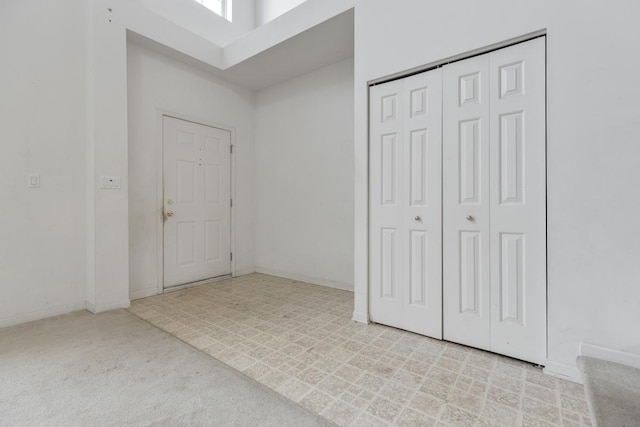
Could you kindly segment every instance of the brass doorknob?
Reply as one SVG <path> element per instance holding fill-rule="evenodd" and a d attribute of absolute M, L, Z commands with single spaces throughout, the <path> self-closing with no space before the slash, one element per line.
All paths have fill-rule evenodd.
<path fill-rule="evenodd" d="M 415 219 L 417 221 L 421 221 L 421 217 L 420 216 L 416 216 Z"/>
<path fill-rule="evenodd" d="M 470 215 L 467 215 L 466 218 L 468 221 L 473 221 L 474 219 L 474 217 Z"/>

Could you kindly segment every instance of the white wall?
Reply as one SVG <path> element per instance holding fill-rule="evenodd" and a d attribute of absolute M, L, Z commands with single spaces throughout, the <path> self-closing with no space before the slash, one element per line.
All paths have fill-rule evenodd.
<path fill-rule="evenodd" d="M 348 289 L 352 289 L 353 265 L 353 59 L 351 58 L 257 93 L 256 100 L 256 216 L 255 259 L 257 271 Z"/>
<path fill-rule="evenodd" d="M 255 16 L 256 28 L 274 19 L 306 1 L 307 0 L 255 0 Z"/>
<path fill-rule="evenodd" d="M 253 190 L 253 155 L 254 95 L 250 91 L 237 87 L 156 52 L 133 43 L 128 43 L 127 65 L 128 72 L 129 152 L 129 212 L 130 296 L 134 298 L 156 294 L 158 287 L 158 248 L 157 229 L 162 205 L 157 201 L 158 187 L 158 149 L 161 139 L 158 126 L 158 114 L 162 111 L 169 112 L 183 118 L 208 123 L 217 123 L 234 128 L 235 187 L 234 208 L 236 223 L 234 236 L 235 246 L 234 258 L 236 274 L 245 274 L 254 271 L 253 234 L 254 223 Z"/>
<path fill-rule="evenodd" d="M 111 0 L 94 0 L 89 8 L 86 37 L 88 50 L 86 67 L 87 83 L 87 139 L 86 176 L 87 212 L 86 219 L 87 295 L 87 309 L 93 312 L 99 312 L 128 307 L 130 303 L 129 299 L 128 214 L 127 132 L 127 111 L 126 28 L 114 20 L 114 15 L 103 3 Z M 121 178 L 121 189 L 103 189 L 99 187 L 100 176 L 117 176 Z"/>
<path fill-rule="evenodd" d="M 634 21 L 640 6 L 633 0 L 615 0 L 611 2 L 558 1 L 520 2 L 515 8 L 510 0 L 431 2 L 406 0 L 401 4 L 380 0 L 356 0 L 355 98 L 355 318 L 367 318 L 367 81 L 546 28 L 548 36 L 548 133 L 549 369 L 573 376 L 578 343 L 583 341 L 640 354 L 640 280 L 637 212 L 640 207 L 636 194 L 640 184 L 640 149 L 636 136 L 640 121 L 637 110 L 640 88 L 636 83 L 639 66 L 640 29 Z M 96 257 L 87 270 L 95 287 L 95 299 L 105 301 L 104 308 L 126 297 L 128 236 L 126 102 L 121 69 L 125 58 L 124 21 L 111 20 L 106 11 L 111 2 L 95 0 L 98 27 L 89 42 L 94 58 L 85 58 L 85 11 L 80 0 L 36 1 L 27 6 L 20 2 L 0 1 L 0 50 L 4 62 L 0 70 L 0 131 L 7 142 L 0 145 L 0 193 L 11 209 L 0 209 L 0 323 L 5 324 L 69 309 L 84 302 L 85 258 Z M 122 174 L 126 187 L 120 192 L 93 191 L 95 176 L 114 173 Z M 42 188 L 28 191 L 23 185 L 30 170 L 41 173 Z M 113 13 L 114 17 L 125 3 L 119 2 Z M 95 118 L 86 118 L 87 104 Z M 92 152 L 85 153 L 85 137 Z"/>
<path fill-rule="evenodd" d="M 610 2 L 545 0 L 515 4 L 509 0 L 430 2 L 407 0 L 402 5 L 384 0 L 359 0 L 356 7 L 355 100 L 356 197 L 355 266 L 356 303 L 354 318 L 365 319 L 367 307 L 367 81 L 543 29 L 547 29 L 548 79 L 548 357 L 547 371 L 576 377 L 575 358 L 581 341 L 640 354 L 640 245 L 637 238 L 640 233 L 638 189 L 640 185 L 640 146 L 638 142 L 640 86 L 637 82 L 637 71 L 640 67 L 640 29 L 636 22 L 640 7 L 636 1 L 618 0 Z"/>
<path fill-rule="evenodd" d="M 84 307 L 85 301 L 85 193 L 85 40 L 85 9 L 82 2 L 71 0 L 56 1 L 38 0 L 32 2 L 0 1 L 0 49 L 2 60 L 0 76 L 0 196 L 2 203 L 0 210 L 0 326 L 26 321 Z M 27 174 L 40 173 L 41 188 L 27 188 Z"/>
<path fill-rule="evenodd" d="M 223 47 L 243 36 L 255 28 L 255 4 L 253 0 L 232 0 L 232 6 L 233 18 L 231 22 L 204 7 L 192 0 L 136 0 L 145 8 L 155 13 L 165 19 L 178 25 L 203 38 Z"/>

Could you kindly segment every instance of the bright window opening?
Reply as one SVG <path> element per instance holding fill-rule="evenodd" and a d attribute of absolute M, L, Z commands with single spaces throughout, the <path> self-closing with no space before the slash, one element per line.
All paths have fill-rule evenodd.
<path fill-rule="evenodd" d="M 232 21 L 232 0 L 194 0 L 198 3 L 212 11 L 217 14 L 223 17 L 229 21 Z"/>

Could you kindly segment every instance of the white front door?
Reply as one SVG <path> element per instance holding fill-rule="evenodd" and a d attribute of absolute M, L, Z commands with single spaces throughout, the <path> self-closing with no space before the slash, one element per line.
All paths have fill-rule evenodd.
<path fill-rule="evenodd" d="M 545 40 L 540 38 L 443 67 L 443 185 L 443 235 L 444 339 L 486 349 L 520 359 L 543 364 L 546 357 L 546 243 L 545 116 Z"/>
<path fill-rule="evenodd" d="M 164 116 L 163 124 L 164 206 L 164 287 L 166 288 L 231 274 L 230 249 L 230 132 L 225 130 Z"/>
<path fill-rule="evenodd" d="M 441 212 L 441 137 L 441 70 L 437 69 L 407 78 L 371 87 L 370 144 L 370 276 L 371 280 L 370 313 L 372 321 L 389 325 L 437 338 L 442 338 Z"/>

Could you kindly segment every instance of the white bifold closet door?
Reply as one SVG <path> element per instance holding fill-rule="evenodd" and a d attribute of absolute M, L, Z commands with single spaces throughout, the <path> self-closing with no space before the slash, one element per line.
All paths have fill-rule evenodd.
<path fill-rule="evenodd" d="M 372 321 L 542 364 L 546 357 L 546 220 L 545 137 L 545 39 L 540 38 L 449 64 L 438 69 L 370 87 L 370 268 L 370 315 Z"/>
<path fill-rule="evenodd" d="M 546 240 L 545 151 L 545 40 L 541 38 L 454 63 L 443 68 L 443 318 L 445 339 L 541 364 L 546 359 Z"/>
<path fill-rule="evenodd" d="M 442 118 L 441 113 L 442 74 L 440 68 L 400 80 L 371 87 L 370 147 L 370 313 L 372 321 L 397 327 L 436 338 L 442 338 L 442 234 L 441 175 Z"/>

